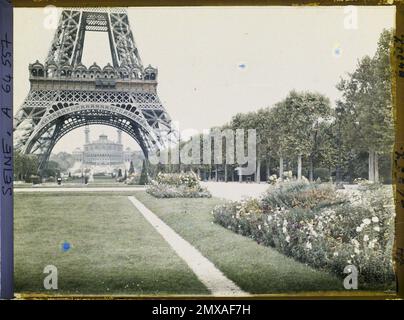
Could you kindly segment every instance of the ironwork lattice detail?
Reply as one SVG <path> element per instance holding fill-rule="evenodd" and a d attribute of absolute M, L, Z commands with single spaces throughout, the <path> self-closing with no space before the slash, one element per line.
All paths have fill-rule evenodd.
<path fill-rule="evenodd" d="M 171 131 L 171 121 L 157 94 L 157 69 L 150 66 L 143 67 L 130 27 L 126 10 L 122 8 L 111 9 L 97 8 L 80 9 L 76 8 L 63 9 L 45 64 L 37 61 L 29 66 L 31 90 L 14 118 L 14 127 L 15 147 L 26 153 L 37 153 L 40 159 L 40 169 L 44 168 L 52 150 L 59 139 L 72 130 L 90 124 L 103 124 L 118 128 L 130 135 L 141 147 L 146 157 L 151 150 L 155 151 L 164 147 Z M 108 32 L 113 63 L 102 68 L 95 64 L 87 68 L 81 62 L 85 31 Z"/>

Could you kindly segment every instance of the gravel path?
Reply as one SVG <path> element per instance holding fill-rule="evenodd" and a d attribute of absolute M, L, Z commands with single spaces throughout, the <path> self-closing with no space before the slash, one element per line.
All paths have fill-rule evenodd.
<path fill-rule="evenodd" d="M 214 197 L 223 198 L 229 200 L 235 201 L 250 197 L 258 197 L 270 187 L 267 183 L 253 183 L 225 182 L 200 182 L 205 187 L 211 192 Z"/>
<path fill-rule="evenodd" d="M 133 196 L 127 197 L 144 217 L 186 263 L 192 270 L 198 278 L 214 296 L 245 296 L 249 294 L 242 290 L 232 281 L 225 276 L 220 270 L 216 268 L 214 264 L 204 256 L 193 246 L 179 235 L 138 200 Z"/>

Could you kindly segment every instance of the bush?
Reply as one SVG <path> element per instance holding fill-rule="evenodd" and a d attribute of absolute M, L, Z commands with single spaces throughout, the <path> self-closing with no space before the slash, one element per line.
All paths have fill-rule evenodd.
<path fill-rule="evenodd" d="M 331 185 L 307 184 L 296 182 L 279 186 L 259 199 L 251 199 L 239 202 L 232 202 L 217 207 L 213 210 L 214 220 L 223 226 L 243 235 L 247 236 L 264 245 L 273 247 L 284 254 L 318 269 L 329 271 L 342 278 L 346 276 L 343 272 L 346 265 L 353 264 L 359 269 L 359 283 L 376 285 L 385 284 L 391 284 L 394 280 L 392 257 L 394 215 L 392 193 L 385 188 L 371 188 L 353 193 L 343 193 L 344 197 L 337 195 Z"/>
<path fill-rule="evenodd" d="M 140 175 L 138 174 L 133 173 L 129 175 L 125 182 L 128 185 L 138 185 L 140 181 Z"/>
<path fill-rule="evenodd" d="M 181 173 L 177 174 L 175 173 L 167 174 L 159 173 L 156 178 L 156 182 L 159 184 L 163 184 L 171 186 L 179 187 L 180 186 L 185 186 L 189 188 L 193 188 L 194 187 L 199 186 L 199 180 L 198 176 L 194 173 L 192 172 L 188 172 L 190 173 Z"/>
<path fill-rule="evenodd" d="M 337 198 L 333 185 L 329 184 L 312 184 L 305 180 L 300 181 L 289 181 L 279 184 L 275 187 L 268 190 L 262 197 L 262 205 L 265 210 L 271 210 L 280 207 L 285 207 L 292 208 L 296 207 L 305 208 L 313 208 L 317 206 L 336 204 L 342 200 Z"/>
<path fill-rule="evenodd" d="M 212 197 L 209 191 L 201 186 L 199 180 L 198 176 L 192 172 L 187 173 L 173 174 L 167 174 L 159 173 L 156 178 L 153 182 L 152 180 L 146 191 L 150 194 L 158 198 L 193 198 Z"/>
<path fill-rule="evenodd" d="M 126 179 L 125 178 L 121 176 L 121 177 L 116 178 L 116 182 L 123 183 L 121 182 L 125 182 Z"/>
<path fill-rule="evenodd" d="M 41 178 L 39 176 L 35 175 L 30 175 L 28 179 L 27 178 L 26 182 L 34 184 L 34 185 L 42 183 L 41 182 Z"/>

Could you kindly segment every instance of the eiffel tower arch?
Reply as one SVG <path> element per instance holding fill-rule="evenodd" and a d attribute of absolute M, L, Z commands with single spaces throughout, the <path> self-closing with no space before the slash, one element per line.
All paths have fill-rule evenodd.
<path fill-rule="evenodd" d="M 37 154 L 39 159 L 39 171 L 45 167 L 53 148 L 60 138 L 72 130 L 86 125 L 97 124 L 112 126 L 125 132 L 137 142 L 147 159 L 150 152 L 155 152 L 164 148 L 171 132 L 171 120 L 157 94 L 157 69 L 150 66 L 144 67 L 140 58 L 129 23 L 126 9 L 88 8 L 83 9 L 74 8 L 63 10 L 45 62 L 37 61 L 29 65 L 30 92 L 14 117 L 14 140 L 15 148 L 26 154 Z M 95 64 L 86 66 L 81 62 L 86 31 L 106 32 L 108 36 L 112 63 L 102 67 Z"/>

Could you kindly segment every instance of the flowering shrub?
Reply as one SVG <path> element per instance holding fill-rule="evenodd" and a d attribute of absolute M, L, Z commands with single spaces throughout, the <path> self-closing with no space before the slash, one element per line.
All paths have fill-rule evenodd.
<path fill-rule="evenodd" d="M 276 174 L 274 174 L 268 177 L 268 181 L 267 181 L 268 183 L 273 185 L 276 184 L 278 179 Z"/>
<path fill-rule="evenodd" d="M 338 194 L 331 185 L 315 184 L 309 184 L 305 182 L 290 182 L 278 186 L 268 192 L 259 199 L 250 199 L 238 202 L 232 202 L 216 207 L 213 211 L 215 221 L 223 226 L 243 235 L 247 236 L 264 245 L 271 246 L 290 257 L 319 269 L 330 271 L 341 277 L 347 276 L 343 273 L 345 266 L 352 264 L 359 268 L 359 283 L 376 285 L 383 284 L 390 284 L 394 279 L 392 260 L 394 209 L 391 190 L 381 187 L 376 189 L 371 188 L 350 193 Z"/>
<path fill-rule="evenodd" d="M 177 187 L 180 186 L 185 186 L 191 188 L 198 186 L 199 186 L 199 179 L 197 175 L 193 172 L 189 172 L 185 173 L 178 173 L 180 174 L 172 173 L 159 173 L 156 178 L 156 182 L 159 184 L 163 184 Z"/>
<path fill-rule="evenodd" d="M 135 185 L 139 184 L 140 178 L 140 174 L 137 174 L 133 173 L 129 175 L 125 181 L 125 184 L 130 185 Z"/>
<path fill-rule="evenodd" d="M 211 197 L 211 195 L 207 189 L 202 187 L 199 180 L 198 176 L 192 172 L 187 173 L 173 174 L 167 174 L 159 173 L 155 180 L 151 181 L 150 185 L 147 187 L 146 191 L 150 194 L 156 197 L 161 198 L 176 198 L 180 197 L 187 198 L 192 198 Z"/>
<path fill-rule="evenodd" d="M 286 180 L 291 180 L 293 178 L 293 174 L 292 171 L 285 171 L 283 174 L 283 178 Z"/>
<path fill-rule="evenodd" d="M 295 208 L 293 207 L 306 208 L 313 208 L 317 206 L 336 204 L 343 200 L 337 198 L 334 188 L 331 184 L 311 184 L 306 180 L 302 180 L 300 181 L 292 181 L 281 183 L 277 187 L 269 189 L 262 197 L 262 205 L 264 209 L 271 210 L 280 207 Z"/>

